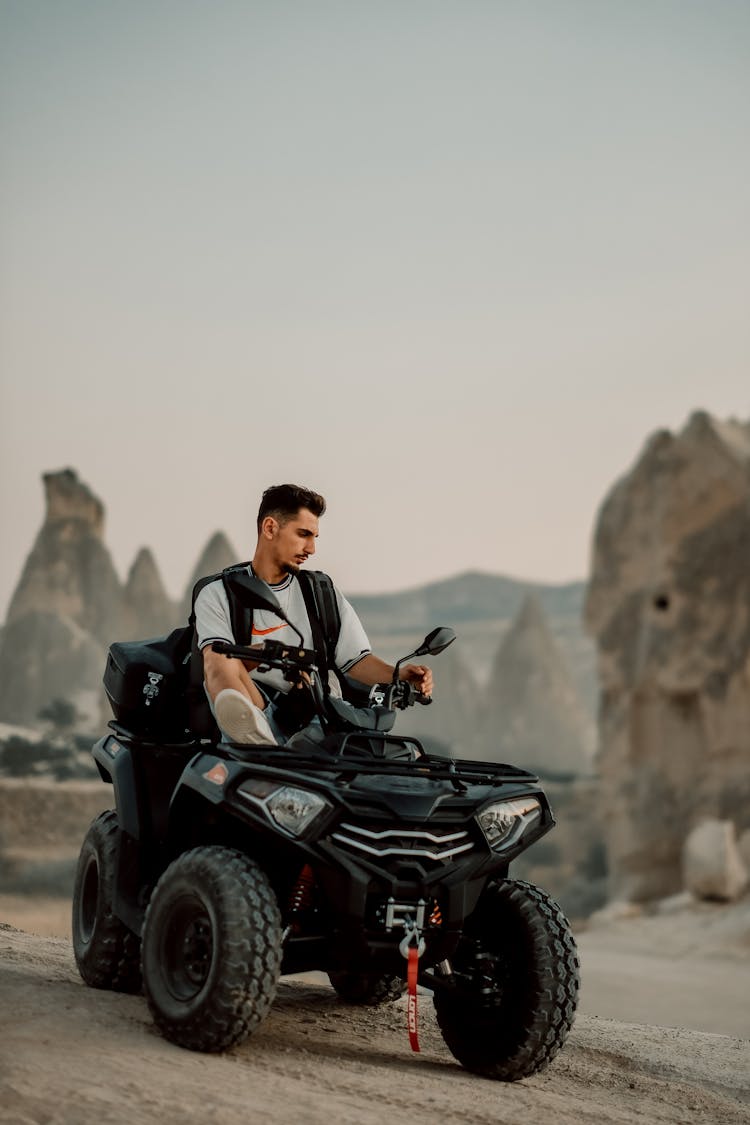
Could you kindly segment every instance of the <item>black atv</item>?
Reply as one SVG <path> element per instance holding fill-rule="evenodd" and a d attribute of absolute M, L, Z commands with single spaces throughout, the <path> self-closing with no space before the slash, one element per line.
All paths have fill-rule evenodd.
<path fill-rule="evenodd" d="M 81 849 L 73 899 L 73 945 L 81 976 L 90 986 L 136 993 L 143 987 L 154 1021 L 168 1040 L 193 1050 L 221 1051 L 241 1041 L 259 1025 L 273 1003 L 280 974 L 323 969 L 342 1001 L 369 1006 L 401 997 L 409 983 L 408 1023 L 412 1045 L 417 1050 L 416 985 L 432 991 L 438 1025 L 452 1054 L 470 1071 L 501 1080 L 519 1080 L 543 1068 L 560 1049 L 574 1020 L 579 986 L 578 955 L 568 922 L 556 903 L 535 885 L 509 878 L 510 862 L 553 827 L 554 817 L 536 776 L 509 765 L 453 760 L 428 754 L 416 739 L 392 735 L 395 712 L 417 702 L 418 692 L 397 678 L 372 692 L 369 706 L 356 707 L 322 690 L 314 652 L 267 640 L 261 647 L 215 645 L 225 654 L 280 669 L 291 684 L 311 695 L 319 721 L 281 747 L 245 747 L 220 741 L 147 739 L 116 722 L 92 750 L 103 780 L 114 784 L 116 808 L 93 821 Z M 455 638 L 451 629 L 435 629 L 410 657 L 437 654 Z M 251 579 L 254 604 L 284 615 L 266 585 Z"/>

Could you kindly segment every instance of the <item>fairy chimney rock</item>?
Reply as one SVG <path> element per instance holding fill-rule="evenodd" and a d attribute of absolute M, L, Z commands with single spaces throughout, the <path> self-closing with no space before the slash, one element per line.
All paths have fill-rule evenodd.
<path fill-rule="evenodd" d="M 571 675 L 536 596 L 529 593 L 496 655 L 489 684 L 487 708 L 480 737 L 482 757 L 511 762 L 537 771 L 543 775 L 579 775 L 590 771 L 594 731 L 572 681 Z"/>
<path fill-rule="evenodd" d="M 58 472 L 42 474 L 46 500 L 46 513 L 45 524 L 50 525 L 67 522 L 77 522 L 84 526 L 90 534 L 101 540 L 103 536 L 105 511 L 103 504 L 77 476 L 74 470 L 66 469 Z"/>
<path fill-rule="evenodd" d="M 681 889 L 681 847 L 698 814 L 736 821 L 740 830 L 750 825 L 750 463 L 750 423 L 719 421 L 699 411 L 677 435 L 663 430 L 650 437 L 635 465 L 611 490 L 598 513 L 585 615 L 586 625 L 597 643 L 601 692 L 598 768 L 603 782 L 612 891 L 616 897 L 642 899 L 667 895 Z"/>
<path fill-rule="evenodd" d="M 123 639 L 128 637 L 132 639 L 154 637 L 166 632 L 176 624 L 178 615 L 165 590 L 154 556 L 150 549 L 143 547 L 139 551 L 129 571 L 124 588 L 125 628 Z"/>
<path fill-rule="evenodd" d="M 416 706 L 401 713 L 398 722 L 398 733 L 424 740 L 427 750 L 462 758 L 475 758 L 475 734 L 476 716 L 479 703 L 479 692 L 461 649 L 460 638 L 435 659 L 426 658 L 434 671 L 436 689 L 432 706 Z"/>
<path fill-rule="evenodd" d="M 58 472 L 45 474 L 43 478 L 46 500 L 45 518 L 25 565 L 8 610 L 8 624 L 31 612 L 44 612 L 67 618 L 102 642 L 108 642 L 119 627 L 121 620 L 121 586 L 110 555 L 103 541 L 104 506 L 70 468 Z"/>
<path fill-rule="evenodd" d="M 219 572 L 229 566 L 236 564 L 239 560 L 239 556 L 223 531 L 216 531 L 207 542 L 201 553 L 187 585 L 183 598 L 182 607 L 185 615 L 190 613 L 193 586 L 201 578 Z"/>
<path fill-rule="evenodd" d="M 117 636 L 122 624 L 122 599 L 120 583 L 108 551 L 103 541 L 104 505 L 70 468 L 43 476 L 46 504 L 45 518 L 27 559 L 11 602 L 0 642 L 0 714 L 5 721 L 34 722 L 40 709 L 57 697 L 73 700 L 79 711 L 91 717 L 96 715 L 106 644 Z"/>

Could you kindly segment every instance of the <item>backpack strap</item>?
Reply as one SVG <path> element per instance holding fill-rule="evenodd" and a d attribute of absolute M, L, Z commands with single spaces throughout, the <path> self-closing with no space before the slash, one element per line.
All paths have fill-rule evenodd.
<path fill-rule="evenodd" d="M 188 624 L 191 640 L 191 654 L 189 664 L 189 678 L 187 692 L 190 726 L 199 737 L 207 737 L 215 741 L 219 739 L 219 731 L 211 713 L 203 687 L 203 657 L 197 645 L 197 636 L 195 628 L 195 602 L 202 589 L 211 582 L 221 579 L 227 594 L 230 610 L 230 624 L 236 640 L 241 644 L 243 638 L 250 637 L 252 626 L 252 611 L 240 603 L 231 591 L 231 575 L 248 567 L 250 563 L 242 563 L 225 569 L 224 571 L 200 578 L 193 587 L 190 614 Z"/>
<path fill-rule="evenodd" d="M 246 571 L 251 565 L 250 561 L 233 565 L 220 572 L 200 578 L 195 584 L 192 591 L 191 610 L 188 624 L 195 627 L 195 605 L 197 597 L 204 587 L 217 580 L 222 580 L 228 599 L 230 610 L 230 624 L 237 644 L 245 643 L 241 638 L 250 636 L 250 631 L 252 627 L 252 612 L 239 600 L 232 587 L 232 578 L 235 573 Z"/>
<path fill-rule="evenodd" d="M 252 608 L 247 605 L 242 595 L 243 591 L 241 583 L 234 581 L 247 576 L 247 572 L 250 562 L 236 565 L 225 569 L 220 576 L 222 580 L 230 608 L 230 625 L 237 644 L 252 645 L 252 627 L 253 619 Z"/>
<path fill-rule="evenodd" d="M 313 636 L 314 647 L 322 659 L 325 674 L 321 676 L 324 690 L 328 691 L 328 672 L 332 670 L 339 676 L 335 661 L 335 653 L 340 631 L 341 623 L 334 585 L 329 575 L 319 571 L 300 571 L 297 576 L 303 596 Z"/>

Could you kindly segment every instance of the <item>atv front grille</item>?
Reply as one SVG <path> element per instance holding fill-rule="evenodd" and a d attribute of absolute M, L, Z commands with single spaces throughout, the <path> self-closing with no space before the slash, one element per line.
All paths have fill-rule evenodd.
<path fill-rule="evenodd" d="M 430 860 L 443 863 L 451 861 L 454 857 L 471 851 L 474 845 L 467 831 L 462 829 L 452 830 L 412 830 L 401 828 L 380 829 L 344 822 L 332 835 L 332 840 L 349 850 L 377 861 L 402 860 Z"/>

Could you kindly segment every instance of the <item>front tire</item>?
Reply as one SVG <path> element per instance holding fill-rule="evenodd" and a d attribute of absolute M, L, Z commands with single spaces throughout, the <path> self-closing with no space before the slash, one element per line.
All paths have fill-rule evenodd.
<path fill-rule="evenodd" d="M 263 1020 L 275 997 L 280 972 L 281 950 L 281 920 L 275 895 L 265 874 L 258 865 L 240 852 L 217 846 L 204 846 L 182 854 L 166 870 L 153 891 L 143 927 L 142 968 L 145 993 L 154 1021 L 167 1039 L 191 1050 L 219 1052 L 245 1039 Z"/>
<path fill-rule="evenodd" d="M 511 1081 L 522 1079 L 545 1068 L 562 1046 L 574 1021 L 580 981 L 577 948 L 567 919 L 551 897 L 531 883 L 509 880 L 488 885 L 467 925 L 453 959 L 456 991 L 440 990 L 433 994 L 437 1020 L 449 1050 L 468 1070 L 486 1077 Z"/>
<path fill-rule="evenodd" d="M 110 810 L 99 815 L 92 823 L 82 845 L 75 876 L 72 910 L 72 932 L 74 956 L 82 979 L 91 987 L 129 993 L 141 992 L 140 939 L 112 912 L 116 880 L 120 830 L 116 811 Z"/>
<path fill-rule="evenodd" d="M 329 972 L 329 979 L 339 998 L 345 1002 L 353 1005 L 374 1006 L 399 999 L 405 991 L 407 985 L 400 976 L 393 974 L 378 974 L 343 972 Z"/>

